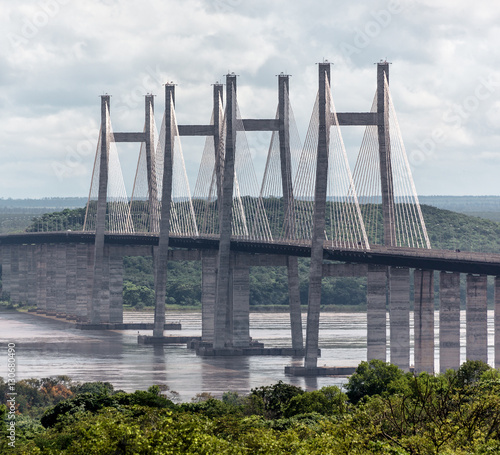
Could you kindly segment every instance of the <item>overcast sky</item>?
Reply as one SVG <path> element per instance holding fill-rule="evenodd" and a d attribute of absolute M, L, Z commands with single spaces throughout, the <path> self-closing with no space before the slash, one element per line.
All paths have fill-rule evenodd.
<path fill-rule="evenodd" d="M 162 83 L 176 82 L 176 110 L 178 123 L 208 123 L 212 110 L 212 85 L 230 71 L 238 74 L 238 101 L 243 118 L 274 118 L 277 102 L 277 73 L 291 73 L 290 96 L 302 140 L 310 117 L 317 88 L 317 63 L 326 59 L 332 63 L 333 96 L 338 111 L 369 111 L 375 90 L 377 62 L 384 58 L 393 63 L 390 68 L 391 91 L 419 195 L 500 195 L 500 6 L 489 0 L 451 0 L 393 1 L 189 0 L 87 0 L 78 2 L 66 0 L 0 1 L 0 147 L 1 161 L 0 198 L 84 196 L 88 194 L 100 119 L 100 94 L 111 93 L 111 115 L 114 131 L 141 131 L 144 123 L 144 94 L 154 92 L 158 124 L 164 104 Z M 190 183 L 194 187 L 203 145 L 200 139 L 189 139 L 183 144 Z M 251 148 L 259 177 L 262 173 L 269 135 L 253 133 Z M 138 150 L 136 145 L 119 148 L 127 186 L 131 186 Z M 351 163 L 355 161 L 363 129 L 345 126 L 343 133 Z"/>

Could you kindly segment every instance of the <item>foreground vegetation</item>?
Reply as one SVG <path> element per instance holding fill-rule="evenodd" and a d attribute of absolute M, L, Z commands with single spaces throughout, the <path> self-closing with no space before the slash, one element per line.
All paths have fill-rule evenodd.
<path fill-rule="evenodd" d="M 176 395 L 163 386 L 152 386 L 148 390 L 129 393 L 114 390 L 110 383 L 73 384 L 67 377 L 20 381 L 17 385 L 15 448 L 9 447 L 4 424 L 0 445 L 1 453 L 28 454 L 320 454 L 491 454 L 500 453 L 500 373 L 481 362 L 467 362 L 456 372 L 451 370 L 441 375 L 404 373 L 395 366 L 378 361 L 361 363 L 348 381 L 344 392 L 332 385 L 309 393 L 298 387 L 281 382 L 253 389 L 246 397 L 228 391 L 219 400 L 206 393 L 199 394 L 189 403 L 176 403 Z M 6 384 L 0 382 L 0 394 L 5 404 Z M 6 407 L 2 405 L 3 422 L 7 422 Z"/>

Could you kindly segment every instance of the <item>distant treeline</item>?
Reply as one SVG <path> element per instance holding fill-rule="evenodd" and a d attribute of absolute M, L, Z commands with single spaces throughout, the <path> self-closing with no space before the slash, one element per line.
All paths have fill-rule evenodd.
<path fill-rule="evenodd" d="M 4 198 L 0 198 L 0 213 L 6 209 L 33 209 L 38 208 L 47 210 L 50 209 L 55 209 L 76 208 L 84 206 L 87 201 L 87 197 L 48 197 L 46 198 L 20 199 Z"/>

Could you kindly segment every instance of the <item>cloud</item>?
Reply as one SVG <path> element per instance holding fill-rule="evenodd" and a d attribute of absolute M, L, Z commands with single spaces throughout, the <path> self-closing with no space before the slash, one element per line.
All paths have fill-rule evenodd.
<path fill-rule="evenodd" d="M 110 92 L 112 120 L 116 130 L 140 131 L 144 122 L 143 94 L 156 93 L 155 106 L 159 124 L 163 107 L 163 82 L 174 81 L 177 85 L 176 113 L 180 123 L 208 123 L 212 105 L 212 83 L 222 80 L 228 70 L 238 73 L 239 105 L 244 117 L 274 117 L 277 101 L 277 74 L 283 71 L 291 74 L 290 95 L 299 130 L 303 140 L 317 89 L 317 62 L 325 58 L 333 62 L 332 89 L 338 111 L 362 111 L 371 108 L 377 78 L 374 63 L 386 57 L 391 63 L 390 85 L 407 151 L 418 151 L 424 159 L 412 163 L 417 189 L 421 194 L 498 194 L 494 163 L 499 141 L 499 86 L 489 87 L 483 80 L 500 81 L 500 50 L 493 44 L 500 39 L 500 7 L 484 0 L 475 1 L 473 9 L 466 1 L 397 0 L 312 2 L 220 0 L 149 0 L 139 5 L 131 0 L 89 0 L 83 3 L 66 0 L 43 0 L 4 3 L 0 20 L 0 135 L 3 165 L 0 192 L 1 197 L 83 196 L 88 192 L 93 157 L 77 151 L 96 147 L 100 110 L 99 95 Z M 191 186 L 194 187 L 202 144 L 186 140 L 185 152 Z M 250 145 L 258 169 L 268 150 L 265 136 L 249 137 Z M 344 133 L 351 160 L 359 144 L 361 133 L 353 129 Z M 134 152 L 124 149 L 122 166 L 134 166 Z M 53 163 L 59 163 L 66 172 L 58 176 Z"/>

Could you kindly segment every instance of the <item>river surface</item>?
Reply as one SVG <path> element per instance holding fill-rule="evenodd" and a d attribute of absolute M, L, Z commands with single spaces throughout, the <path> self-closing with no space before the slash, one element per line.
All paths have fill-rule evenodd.
<path fill-rule="evenodd" d="M 311 390 L 328 385 L 342 385 L 347 379 L 334 377 L 305 378 L 286 376 L 283 369 L 287 365 L 303 365 L 303 358 L 270 356 L 226 357 L 199 357 L 184 345 L 167 345 L 163 346 L 141 345 L 137 344 L 137 331 L 83 331 L 64 321 L 46 318 L 26 313 L 0 312 L 0 376 L 7 378 L 7 344 L 11 342 L 16 344 L 17 379 L 40 378 L 61 375 L 67 375 L 79 382 L 100 381 L 110 381 L 115 388 L 127 391 L 144 390 L 153 384 L 167 384 L 170 389 L 179 393 L 181 401 L 188 401 L 198 393 L 207 392 L 217 396 L 228 390 L 245 393 L 256 387 L 273 384 L 280 380 Z M 320 340 L 321 356 L 318 361 L 318 366 L 355 366 L 366 358 L 366 313 L 322 313 L 320 320 Z M 291 347 L 289 315 L 285 313 L 250 313 L 250 334 L 253 339 L 263 342 L 266 347 Z M 182 322 L 182 331 L 166 331 L 166 335 L 201 336 L 201 313 L 167 313 L 167 322 Z M 152 322 L 152 313 L 125 313 L 124 322 Z M 488 316 L 489 336 L 489 359 L 493 359 L 493 315 L 490 311 Z M 462 311 L 462 361 L 465 361 L 465 315 Z M 440 359 L 436 352 L 436 369 Z M 436 336 L 437 332 L 438 316 L 436 312 Z M 139 331 L 143 334 L 153 334 L 149 331 Z M 413 364 L 413 350 L 409 358 Z M 305 313 L 302 321 L 305 328 Z"/>

